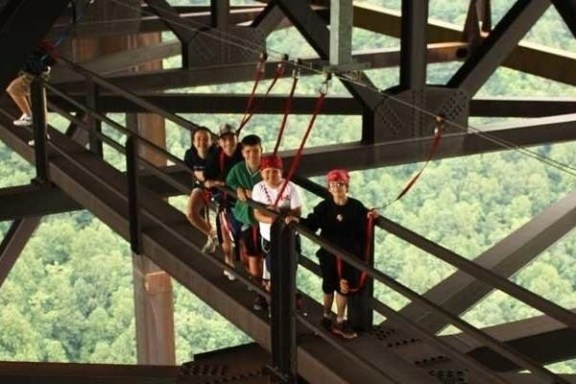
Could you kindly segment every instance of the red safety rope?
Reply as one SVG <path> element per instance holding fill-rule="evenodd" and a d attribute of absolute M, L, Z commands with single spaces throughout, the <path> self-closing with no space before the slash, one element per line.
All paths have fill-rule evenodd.
<path fill-rule="evenodd" d="M 365 241 L 364 254 L 364 261 L 367 265 L 369 263 L 372 252 L 372 248 L 371 247 L 373 239 L 374 229 L 374 215 L 369 215 L 367 220 Z M 349 286 L 347 292 L 354 293 L 358 291 L 363 288 L 367 279 L 368 274 L 363 270 L 360 275 L 358 282 L 358 286 L 354 288 Z M 337 262 L 337 268 L 339 279 L 342 279 L 343 267 L 344 261 L 340 258 L 336 256 Z"/>
<path fill-rule="evenodd" d="M 293 100 L 295 91 L 300 75 L 300 68 L 296 67 L 293 70 L 293 80 L 291 90 L 288 97 L 285 102 L 284 107 L 284 114 L 277 137 L 276 144 L 273 151 L 273 155 L 277 154 L 285 129 L 288 118 L 292 111 L 293 107 Z"/>
<path fill-rule="evenodd" d="M 265 73 L 265 64 L 267 60 L 267 54 L 268 53 L 264 52 L 260 55 L 260 59 L 256 67 L 255 80 L 252 89 L 251 94 L 248 100 L 247 106 L 242 119 L 239 127 L 237 131 L 239 132 L 249 120 L 252 113 L 255 95 L 256 90 L 260 81 Z"/>
<path fill-rule="evenodd" d="M 327 77 L 319 91 L 320 95 L 317 100 L 312 116 L 304 136 L 301 142 L 300 146 L 295 155 L 289 171 L 282 185 L 278 195 L 274 203 L 276 207 L 278 203 L 285 190 L 286 186 L 293 176 L 298 166 L 303 152 L 304 146 L 313 126 L 318 115 L 323 106 L 327 92 L 329 82 L 331 78 L 331 74 L 327 74 Z"/>
<path fill-rule="evenodd" d="M 248 103 L 247 109 L 245 113 L 238 129 L 237 130 L 237 134 L 239 134 L 245 125 L 249 122 L 256 111 L 262 104 L 264 99 L 268 96 L 276 84 L 278 80 L 285 72 L 285 61 L 278 63 L 275 73 L 274 77 L 271 82 L 264 94 L 263 98 L 259 103 L 255 103 L 255 92 L 257 88 L 258 84 L 262 77 L 264 73 L 265 65 L 265 61 L 260 60 L 258 67 L 256 78 Z"/>
<path fill-rule="evenodd" d="M 424 164 L 417 174 L 412 177 L 401 191 L 394 200 L 383 206 L 379 209 L 383 209 L 387 207 L 391 204 L 399 200 L 411 189 L 422 174 L 425 169 L 433 157 L 440 143 L 442 135 L 442 131 L 444 120 L 443 116 L 435 116 L 435 127 L 432 145 L 429 152 L 426 160 Z"/>

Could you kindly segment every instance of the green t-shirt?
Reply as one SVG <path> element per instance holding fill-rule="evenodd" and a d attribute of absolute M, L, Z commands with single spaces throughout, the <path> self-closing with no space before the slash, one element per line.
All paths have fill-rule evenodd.
<path fill-rule="evenodd" d="M 262 180 L 259 169 L 254 172 L 250 171 L 245 161 L 233 165 L 226 178 L 226 186 L 235 191 L 240 187 L 251 191 L 256 184 Z M 242 223 L 248 225 L 253 225 L 257 224 L 257 220 L 254 217 L 252 208 L 244 202 L 237 200 L 232 210 L 235 218 Z"/>

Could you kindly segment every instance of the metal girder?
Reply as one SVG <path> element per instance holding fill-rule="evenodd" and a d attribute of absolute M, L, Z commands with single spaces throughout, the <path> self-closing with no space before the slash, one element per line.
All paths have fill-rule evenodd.
<path fill-rule="evenodd" d="M 72 30 L 71 35 L 75 38 L 81 38 L 108 37 L 115 36 L 114 31 L 118 31 L 117 36 L 126 35 L 123 31 L 133 25 L 133 20 L 121 20 L 107 19 L 96 23 L 90 22 L 77 23 Z M 179 12 L 182 19 L 197 24 L 209 25 L 211 16 L 209 11 L 204 7 L 193 7 L 193 10 L 188 11 L 186 7 L 173 7 Z M 252 21 L 256 17 L 260 14 L 262 8 L 232 7 L 229 17 L 230 24 L 238 24 Z M 165 22 L 160 18 L 156 16 L 143 16 L 140 22 L 139 31 L 141 33 L 161 32 L 169 30 Z M 69 31 L 70 27 L 68 23 L 58 23 L 51 31 L 49 36 L 54 38 L 61 36 Z"/>
<path fill-rule="evenodd" d="M 421 27 L 427 24 L 429 0 L 402 0 L 402 7 L 401 40 L 400 84 L 400 89 L 419 89 L 425 86 L 426 80 L 426 69 L 427 65 L 426 56 L 427 43 L 426 36 L 426 28 Z"/>
<path fill-rule="evenodd" d="M 5 7 L 0 10 L 0 52 L 9 53 L 3 55 L 3 60 L 0 72 L 0 89 L 4 90 L 11 80 L 15 77 L 24 61 L 35 46 L 48 32 L 56 19 L 68 4 L 69 0 L 11 0 Z M 37 17 L 37 15 L 42 15 L 42 17 Z M 34 23 L 29 21 L 34 19 Z"/>
<path fill-rule="evenodd" d="M 475 263 L 491 270 L 505 277 L 511 276 L 532 261 L 543 251 L 573 229 L 576 221 L 576 193 L 573 193 L 551 205 L 527 223 L 474 259 Z M 453 313 L 458 314 L 464 313 L 492 291 L 491 287 L 463 272 L 457 271 L 426 292 L 424 296 Z M 400 312 L 432 332 L 439 332 L 449 324 L 444 320 L 413 304 L 409 304 Z"/>
<path fill-rule="evenodd" d="M 531 318 L 484 328 L 483 331 L 495 338 L 511 346 L 523 354 L 542 364 L 550 364 L 571 359 L 576 356 L 574 345 L 576 341 L 576 331 L 565 327 L 547 316 L 539 316 Z M 445 341 L 478 360 L 485 365 L 498 372 L 507 372 L 519 370 L 517 365 L 496 355 L 483 345 L 461 333 L 442 337 Z"/>
<path fill-rule="evenodd" d="M 254 63 L 238 63 L 232 64 L 220 65 L 216 67 L 206 66 L 192 68 L 188 70 L 174 69 L 159 71 L 148 71 L 137 74 L 125 74 L 106 77 L 108 80 L 115 84 L 134 91 L 151 90 L 158 90 L 207 85 L 251 81 L 254 77 Z M 400 51 L 396 49 L 378 49 L 380 50 L 359 51 L 352 54 L 355 60 L 369 63 L 372 68 L 386 68 L 398 65 L 400 58 Z M 428 45 L 427 59 L 430 63 L 455 61 L 462 59 L 462 50 L 466 51 L 468 45 L 464 43 L 440 43 Z M 66 72 L 60 74 L 56 72 L 50 82 L 58 85 L 68 92 L 82 92 L 84 88 L 84 82 L 78 81 L 75 76 L 70 75 Z M 278 62 L 266 62 L 264 78 L 273 78 Z M 321 64 L 318 58 L 304 58 L 305 62 L 315 65 Z M 317 73 L 306 71 L 302 71 L 303 76 L 312 75 Z M 283 78 L 291 77 L 290 71 L 285 71 Z M 124 59 L 124 54 L 117 54 L 121 56 L 112 56 Z"/>
<path fill-rule="evenodd" d="M 485 117 L 522 117 L 526 118 L 541 117 L 576 113 L 576 99 L 564 98 L 507 97 L 505 98 L 482 98 L 472 99 L 470 106 L 470 116 Z"/>
<path fill-rule="evenodd" d="M 279 7 L 323 60 L 328 60 L 329 56 L 329 31 L 327 26 L 323 20 L 315 13 L 307 2 L 303 0 L 275 0 L 275 4 Z M 362 75 L 361 82 L 367 86 L 362 86 L 343 80 L 343 84 L 352 95 L 368 110 L 374 108 L 381 99 L 381 95 L 373 89 L 373 83 L 364 75 Z"/>
<path fill-rule="evenodd" d="M 474 95 L 502 63 L 507 56 L 512 52 L 519 42 L 550 6 L 550 0 L 518 0 L 500 21 L 488 36 L 470 56 L 453 76 L 447 84 L 449 87 L 462 89 L 470 95 Z"/>
<path fill-rule="evenodd" d="M 576 38 L 576 0 L 552 0 L 552 3 L 574 36 Z"/>
<path fill-rule="evenodd" d="M 272 2 L 267 5 L 265 9 L 256 16 L 252 22 L 251 26 L 259 28 L 267 35 L 274 31 L 274 30 L 278 25 L 284 18 L 284 15 L 280 9 Z"/>
<path fill-rule="evenodd" d="M 568 84 L 576 85 L 576 71 L 574 71 L 574 58 L 572 53 L 544 48 L 540 45 L 529 43 L 520 43 L 503 62 L 503 66 L 527 73 Z M 400 13 L 383 8 L 356 2 L 354 10 L 355 14 L 355 26 L 361 28 L 378 33 L 400 38 Z M 461 41 L 463 32 L 458 26 L 444 22 L 433 21 L 429 20 L 428 27 L 428 42 L 440 42 Z"/>
<path fill-rule="evenodd" d="M 171 113 L 243 113 L 246 109 L 246 101 L 249 95 L 235 94 L 177 94 L 173 93 L 161 94 L 137 94 L 142 98 Z M 100 95 L 98 109 L 102 113 L 120 113 L 147 112 L 144 108 L 119 96 L 109 95 Z M 326 97 L 322 113 L 328 115 L 356 115 L 361 113 L 360 107 L 352 97 L 334 97 Z M 255 97 L 253 102 L 258 103 L 265 101 L 257 113 L 261 114 L 283 113 L 286 96 L 271 95 L 265 98 Z M 309 114 L 313 112 L 317 97 L 310 96 L 294 97 L 292 114 Z M 51 102 L 64 110 L 74 110 L 75 107 L 59 96 L 51 96 Z M 83 102 L 83 96 L 75 96 L 75 101 Z"/>
<path fill-rule="evenodd" d="M 40 223 L 41 217 L 34 217 L 15 220 L 12 224 L 2 240 L 0 244 L 0 288 L 1 288 L 6 279 L 29 239 Z"/>
<path fill-rule="evenodd" d="M 173 7 L 165 0 L 144 0 L 151 12 L 152 12 L 158 16 L 178 38 L 182 43 L 184 45 L 192 39 L 196 33 L 195 28 L 190 28 L 190 23 L 184 21 L 184 20 L 180 15 L 177 9 Z"/>
<path fill-rule="evenodd" d="M 520 124 L 503 124 L 485 129 L 490 132 L 486 134 L 472 133 L 459 133 L 444 135 L 434 155 L 436 159 L 477 154 L 502 150 L 506 149 L 510 146 L 521 147 L 569 141 L 576 140 L 576 115 L 569 115 L 548 118 L 532 119 L 528 124 L 524 121 Z M 350 170 L 369 169 L 393 165 L 424 161 L 430 152 L 433 139 L 429 137 L 416 139 L 367 145 L 356 142 L 307 148 L 299 164 L 299 173 L 305 176 L 322 175 L 327 169 L 344 167 Z M 280 154 L 291 164 L 293 151 L 286 151 Z"/>
<path fill-rule="evenodd" d="M 0 221 L 11 220 L 28 217 L 33 217 L 65 212 L 81 209 L 83 208 L 63 192 L 58 187 L 41 187 L 33 185 L 20 186 L 0 189 Z"/>

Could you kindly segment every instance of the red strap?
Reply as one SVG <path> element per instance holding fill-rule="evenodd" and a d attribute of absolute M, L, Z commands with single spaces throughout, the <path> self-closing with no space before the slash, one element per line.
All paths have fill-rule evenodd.
<path fill-rule="evenodd" d="M 366 233 L 364 252 L 364 262 L 368 265 L 372 251 L 371 247 L 373 239 L 374 231 L 374 216 L 370 215 L 367 220 Z M 348 291 L 352 293 L 356 292 L 363 288 L 366 282 L 368 274 L 362 269 L 358 282 L 358 286 L 354 288 L 349 286 Z M 342 278 L 343 260 L 337 256 L 337 268 L 339 279 L 340 281 Z"/>
<path fill-rule="evenodd" d="M 252 88 L 251 94 L 248 100 L 247 106 L 239 127 L 237 131 L 239 132 L 248 121 L 251 115 L 253 108 L 254 98 L 256 90 L 260 81 L 264 74 L 265 70 L 265 64 L 267 60 L 267 55 L 264 53 L 262 53 L 259 61 L 256 67 L 256 71 L 254 84 Z"/>
<path fill-rule="evenodd" d="M 318 115 L 324 103 L 327 92 L 327 87 L 326 89 L 320 90 L 320 95 L 317 100 L 315 108 L 307 129 L 305 134 L 302 140 L 299 148 L 296 153 L 290 169 L 287 176 L 284 181 L 281 187 L 278 195 L 274 203 L 276 207 L 278 203 L 285 190 L 286 186 L 293 176 L 299 164 L 303 151 L 304 146 L 313 126 Z"/>
<path fill-rule="evenodd" d="M 243 128 L 251 119 L 255 112 L 263 103 L 263 98 L 258 104 L 254 104 L 255 92 L 257 84 L 261 78 L 264 73 L 264 66 L 262 66 L 262 69 L 253 88 L 252 93 L 250 97 L 248 107 L 246 112 L 241 122 L 240 127 L 236 130 L 238 135 Z M 277 65 L 274 77 L 272 81 L 268 87 L 263 97 L 267 97 L 276 84 L 278 79 L 284 74 L 285 70 L 285 62 L 281 62 Z"/>
<path fill-rule="evenodd" d="M 293 81 L 290 93 L 288 97 L 285 102 L 284 109 L 284 114 L 279 131 L 275 147 L 272 155 L 276 155 L 278 151 L 284 132 L 288 117 L 292 111 L 293 107 L 293 99 L 295 91 L 299 78 L 299 69 L 294 69 Z"/>
<path fill-rule="evenodd" d="M 439 123 L 435 128 L 433 141 L 432 146 L 429 153 L 425 163 L 417 174 L 416 174 L 411 178 L 403 189 L 399 194 L 393 201 L 396 201 L 402 198 L 412 187 L 416 182 L 426 167 L 429 163 L 438 147 L 441 139 L 441 131 Z"/>

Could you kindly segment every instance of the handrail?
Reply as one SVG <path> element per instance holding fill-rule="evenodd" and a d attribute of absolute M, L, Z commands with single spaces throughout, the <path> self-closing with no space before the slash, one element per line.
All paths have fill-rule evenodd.
<path fill-rule="evenodd" d="M 177 115 L 176 115 L 164 110 L 131 92 L 119 87 L 97 74 L 65 58 L 62 57 L 57 60 L 68 65 L 73 70 L 91 79 L 96 83 L 112 91 L 143 108 L 159 115 L 192 132 L 200 126 L 198 125 Z"/>

